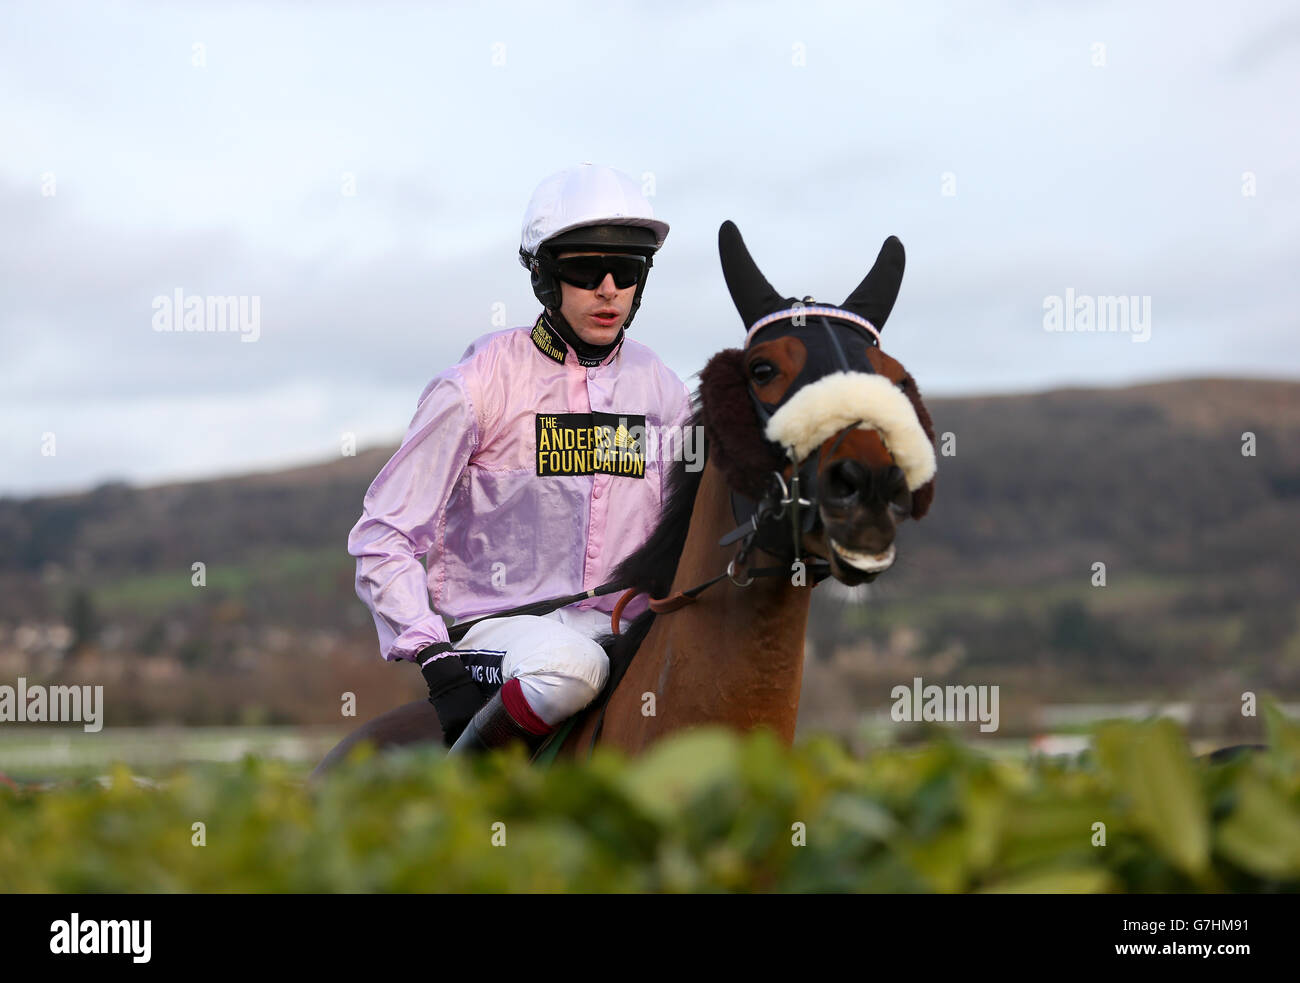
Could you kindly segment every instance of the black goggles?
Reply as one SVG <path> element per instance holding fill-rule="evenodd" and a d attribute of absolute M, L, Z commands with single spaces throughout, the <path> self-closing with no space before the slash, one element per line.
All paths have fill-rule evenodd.
<path fill-rule="evenodd" d="M 581 289 L 594 290 L 603 282 L 607 274 L 612 274 L 616 288 L 625 289 L 636 285 L 647 267 L 646 257 L 633 254 L 600 254 L 556 259 L 553 263 L 556 276 L 561 280 Z"/>

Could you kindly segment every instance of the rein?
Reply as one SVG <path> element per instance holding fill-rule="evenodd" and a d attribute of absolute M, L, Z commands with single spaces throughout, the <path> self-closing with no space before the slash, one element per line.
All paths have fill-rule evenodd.
<path fill-rule="evenodd" d="M 791 479 L 788 487 L 781 472 L 773 472 L 772 488 L 758 504 L 733 491 L 731 497 L 733 515 L 739 522 L 742 512 L 749 511 L 749 518 L 719 540 L 719 545 L 724 547 L 740 540 L 741 547 L 724 572 L 705 582 L 662 599 L 649 599 L 649 609 L 657 614 L 669 613 L 696 601 L 704 590 L 728 576 L 737 587 L 748 587 L 755 577 L 784 575 L 802 561 L 801 537 L 816 528 L 818 495 L 817 466 L 819 455 L 811 452 L 801 465 L 792 446 L 784 450 L 791 463 Z M 813 299 L 807 297 L 793 308 L 778 311 L 761 318 L 750 327 L 743 347 L 747 348 L 760 330 L 778 321 L 813 315 L 823 328 L 839 371 L 852 371 L 843 346 L 831 324 L 830 317 L 868 335 L 875 345 L 879 345 L 879 332 L 869 321 L 851 312 L 824 306 L 804 306 Z M 736 579 L 736 566 L 744 564 L 749 552 L 755 545 L 767 552 L 779 555 L 788 553 L 778 539 L 774 541 L 765 525 L 781 521 L 789 511 L 791 565 L 755 568 L 743 582 Z M 611 628 L 614 635 L 620 635 L 620 616 L 627 603 L 642 591 L 633 587 L 622 594 L 611 615 Z M 762 403 L 752 384 L 745 387 L 759 419 L 766 427 L 774 412 Z M 831 574 L 829 561 L 818 559 L 806 564 L 814 569 L 812 587 Z M 863 421 L 859 419 L 840 429 L 829 452 L 832 456 L 847 435 Z M 796 390 L 789 390 L 783 398 L 783 404 Z"/>
<path fill-rule="evenodd" d="M 723 573 L 693 587 L 661 599 L 650 598 L 649 609 L 657 615 L 670 613 L 696 601 L 703 592 L 726 577 L 739 588 L 749 587 L 756 577 L 788 576 L 794 564 L 800 562 L 800 538 L 805 526 L 814 528 L 816 520 L 816 498 L 804 499 L 800 493 L 800 470 L 790 451 L 793 465 L 790 486 L 786 484 L 781 472 L 773 472 L 775 488 L 760 501 L 748 519 L 719 540 L 720 547 L 739 541 L 741 545 Z M 736 580 L 736 568 L 743 565 L 761 533 L 772 523 L 780 523 L 789 509 L 794 557 L 789 566 L 777 565 L 746 570 L 746 580 Z M 571 718 L 538 753 L 538 760 L 548 765 L 555 757 L 581 714 Z M 615 686 L 609 686 L 598 707 L 594 704 L 583 713 L 597 712 L 596 722 L 587 750 L 588 759 L 594 752 Z M 634 587 L 625 591 L 611 613 L 612 635 L 620 636 L 620 616 L 628 602 L 643 591 Z M 815 586 L 831 574 L 829 560 L 813 560 L 806 565 L 812 570 L 811 586 Z M 733 492 L 731 496 L 733 515 L 737 513 L 737 499 L 744 499 Z M 807 509 L 808 520 L 801 521 L 801 508 Z M 846 434 L 860 420 L 843 429 Z M 808 460 L 813 461 L 818 455 L 810 454 Z"/>
<path fill-rule="evenodd" d="M 784 448 L 792 469 L 789 485 L 780 471 L 773 471 L 768 493 L 758 503 L 734 491 L 730 492 L 733 515 L 739 525 L 718 541 L 723 548 L 739 541 L 741 546 L 723 573 L 703 583 L 661 599 L 650 598 L 649 609 L 657 614 L 668 614 L 696 601 L 703 591 L 727 577 L 738 587 L 748 587 L 756 577 L 786 576 L 795 565 L 804 561 L 801 546 L 802 537 L 816 528 L 818 495 L 817 466 L 819 455 L 810 452 L 801 465 L 792 446 Z M 831 323 L 831 318 L 869 337 L 878 346 L 879 332 L 869 321 L 851 312 L 830 307 L 801 305 L 767 315 L 749 329 L 745 342 L 746 349 L 758 331 L 779 320 L 812 315 L 824 330 L 834 365 L 841 371 L 851 371 L 850 363 Z M 613 580 L 591 590 L 505 610 L 460 623 L 449 629 L 450 640 L 457 641 L 477 623 L 494 618 L 522 615 L 542 615 L 577 602 L 618 591 L 624 591 L 611 614 L 611 633 L 618 637 L 622 612 L 630 601 L 644 591 Z M 754 546 L 772 555 L 791 558 L 789 564 L 746 570 L 747 580 L 737 580 L 737 567 L 742 567 Z M 760 401 L 753 385 L 745 386 L 760 422 L 766 427 L 774 412 Z M 829 561 L 818 559 L 805 562 L 812 572 L 812 587 L 830 575 Z M 833 455 L 847 434 L 864 421 L 858 419 L 839 430 L 829 453 Z M 778 524 L 789 514 L 789 539 L 784 542 Z M 797 390 L 789 390 L 783 399 L 783 404 Z"/>
<path fill-rule="evenodd" d="M 732 490 L 731 495 L 732 512 L 739 525 L 718 540 L 722 548 L 739 541 L 741 546 L 722 574 L 665 598 L 649 600 L 649 609 L 656 614 L 668 614 L 696 601 L 703 592 L 726 577 L 739 587 L 748 587 L 756 577 L 788 576 L 793 567 L 802 561 L 801 537 L 815 528 L 818 521 L 818 489 L 817 474 L 818 452 L 809 453 L 801 465 L 794 447 L 784 447 L 792 469 L 788 486 L 781 471 L 774 471 L 770 489 L 758 504 Z M 831 323 L 830 317 L 868 335 L 878 347 L 880 333 L 866 318 L 836 308 L 799 306 L 763 317 L 748 330 L 743 348 L 747 348 L 759 330 L 779 320 L 813 314 L 825 331 L 835 363 L 840 371 L 852 371 L 850 363 Z M 754 547 L 776 555 L 786 554 L 779 532 L 773 542 L 770 531 L 788 515 L 791 564 L 749 569 L 745 580 L 736 580 L 737 565 L 742 566 Z M 613 690 L 610 686 L 597 708 L 594 704 L 585 713 L 598 713 L 587 751 L 589 758 L 598 740 Z M 613 635 L 620 635 L 620 617 L 628 602 L 643 591 L 633 586 L 621 596 L 610 616 Z M 752 384 L 745 386 L 760 422 L 766 427 L 774 412 L 761 402 Z M 815 586 L 831 574 L 829 560 L 816 559 L 808 563 L 812 573 L 811 586 Z M 550 758 L 554 757 L 578 719 L 575 715 L 551 743 Z M 833 454 L 847 434 L 863 422 L 860 418 L 839 430 L 829 453 Z M 785 394 L 782 404 L 793 395 L 793 389 Z M 739 516 L 748 510 L 748 519 L 742 521 Z"/>
<path fill-rule="evenodd" d="M 671 613 L 693 603 L 710 587 L 727 577 L 736 587 L 749 587 L 757 577 L 789 576 L 793 568 L 803 561 L 801 545 L 803 535 L 815 529 L 819 520 L 817 466 L 821 456 L 815 449 L 801 463 L 793 446 L 784 447 L 790 462 L 790 478 L 788 486 L 781 471 L 773 471 L 769 491 L 757 503 L 733 490 L 730 495 L 733 516 L 739 525 L 719 539 L 720 548 L 737 542 L 741 545 L 723 573 L 694 586 L 661 599 L 649 598 L 649 610 L 657 615 Z M 743 347 L 747 348 L 758 331 L 777 321 L 812 314 L 824 329 L 834 361 L 840 371 L 854 371 L 829 319 L 848 323 L 853 330 L 868 334 L 878 348 L 879 332 L 866 318 L 836 308 L 800 306 L 764 316 L 749 329 Z M 565 723 L 539 751 L 538 759 L 551 762 L 580 718 L 596 711 L 597 715 L 587 752 L 589 758 L 594 751 L 614 687 L 610 685 L 601 700 Z M 751 550 L 757 548 L 776 556 L 791 556 L 790 563 L 744 570 L 746 580 L 737 580 L 737 567 L 743 568 Z M 625 589 L 611 613 L 611 632 L 619 637 L 621 615 L 627 604 L 644 590 L 634 587 L 624 589 L 609 583 L 597 589 L 600 593 Z M 831 575 L 830 562 L 819 558 L 808 562 L 812 588 Z M 766 427 L 774 412 L 761 402 L 752 384 L 745 386 L 760 422 Z M 860 418 L 837 431 L 829 453 L 833 455 L 848 434 L 864 422 Z M 788 540 L 778 531 L 788 514 Z M 795 390 L 789 390 L 780 403 L 787 402 Z M 748 519 L 740 520 L 741 513 L 748 513 Z"/>
<path fill-rule="evenodd" d="M 815 492 L 810 499 L 801 496 L 801 470 L 794 461 L 789 487 L 780 472 L 772 472 L 775 487 L 753 508 L 748 520 L 720 538 L 719 545 L 724 547 L 739 541 L 741 545 L 724 572 L 704 582 L 661 599 L 650 598 L 649 609 L 657 614 L 670 613 L 696 601 L 706 589 L 726 578 L 738 587 L 747 587 L 758 577 L 788 576 L 795 563 L 803 562 L 800 547 L 802 534 L 814 528 L 817 518 Z M 780 522 L 789 512 L 792 554 L 791 564 L 745 569 L 746 580 L 737 580 L 737 566 L 743 568 L 750 552 L 755 546 L 769 551 L 772 547 L 758 542 L 760 535 L 771 528 L 769 524 Z M 619 635 L 621 614 L 628 602 L 643 591 L 632 587 L 622 595 L 611 614 L 611 630 L 615 636 Z M 829 561 L 818 559 L 806 564 L 813 569 L 812 587 L 831 574 Z M 738 502 L 749 501 L 733 491 L 731 497 L 733 515 L 739 515 Z M 838 446 L 844 435 L 861 421 L 856 421 L 841 432 L 834 446 Z M 816 488 L 815 468 L 810 472 L 809 485 Z M 805 469 L 815 456 L 810 454 Z"/>

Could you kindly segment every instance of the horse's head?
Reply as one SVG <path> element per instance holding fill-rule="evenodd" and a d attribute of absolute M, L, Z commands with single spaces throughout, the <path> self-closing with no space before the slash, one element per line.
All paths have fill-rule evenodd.
<path fill-rule="evenodd" d="M 936 467 L 932 423 L 913 379 L 902 365 L 879 349 L 879 335 L 897 297 L 904 269 L 904 248 L 895 236 L 886 240 L 873 267 L 840 306 L 781 296 L 768 282 L 750 256 L 735 225 L 728 221 L 719 230 L 719 246 L 724 276 L 747 331 L 743 349 L 719 352 L 700 374 L 709 452 L 728 479 L 738 520 L 758 515 L 755 543 L 765 551 L 788 558 L 810 553 L 828 562 L 830 574 L 849 585 L 871 581 L 894 563 L 896 523 L 906 517 L 920 519 L 932 503 Z"/>

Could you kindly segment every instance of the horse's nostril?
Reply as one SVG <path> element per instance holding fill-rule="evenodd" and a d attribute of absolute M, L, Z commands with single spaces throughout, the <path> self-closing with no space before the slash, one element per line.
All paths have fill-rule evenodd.
<path fill-rule="evenodd" d="M 829 499 L 841 502 L 851 500 L 860 495 L 865 495 L 869 488 L 871 480 L 870 473 L 856 461 L 849 459 L 835 462 L 827 472 L 827 490 Z"/>
<path fill-rule="evenodd" d="M 904 472 L 894 464 L 886 471 L 881 486 L 883 492 L 882 497 L 898 514 L 903 515 L 910 513 L 912 504 L 911 493 L 908 489 Z"/>

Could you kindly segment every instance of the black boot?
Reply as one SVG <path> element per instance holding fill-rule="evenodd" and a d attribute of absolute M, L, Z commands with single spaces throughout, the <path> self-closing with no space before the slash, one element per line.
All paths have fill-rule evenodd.
<path fill-rule="evenodd" d="M 532 734 L 517 723 L 505 707 L 500 690 L 474 715 L 447 754 L 475 754 L 501 747 L 514 741 L 522 741 L 528 748 L 530 757 L 534 754 L 549 735 Z"/>

